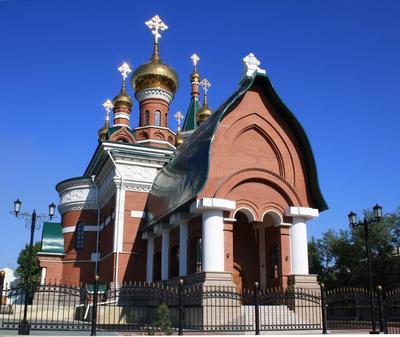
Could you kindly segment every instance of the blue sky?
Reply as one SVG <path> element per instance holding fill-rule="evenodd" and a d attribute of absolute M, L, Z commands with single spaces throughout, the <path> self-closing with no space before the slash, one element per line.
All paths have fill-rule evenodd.
<path fill-rule="evenodd" d="M 64 179 L 82 174 L 97 145 L 97 130 L 102 126 L 104 115 L 101 104 L 105 99 L 115 97 L 120 87 L 120 77 L 117 68 L 124 60 L 135 67 L 146 61 L 151 53 L 152 37 L 144 23 L 156 13 L 170 26 L 161 39 L 160 49 L 163 60 L 177 69 L 181 84 L 171 108 L 170 125 L 176 127 L 172 114 L 179 110 L 186 113 L 190 90 L 188 77 L 191 70 L 190 56 L 195 52 L 200 55 L 199 71 L 213 83 L 209 93 L 210 105 L 215 109 L 232 93 L 240 80 L 242 69 L 241 59 L 251 51 L 259 58 L 279 95 L 300 121 L 309 137 L 316 160 L 321 188 L 330 208 L 308 226 L 309 235 L 318 236 L 329 228 L 338 229 L 347 227 L 346 214 L 352 209 L 359 213 L 379 202 L 387 213 L 399 207 L 399 118 L 400 1 L 375 1 L 209 1 L 49 0 L 1 0 L 0 5 L 0 100 L 2 124 L 0 139 L 2 146 L 0 185 L 0 225 L 1 231 L 0 266 L 15 266 L 18 252 L 29 239 L 29 232 L 21 221 L 8 214 L 16 197 L 23 200 L 23 210 L 45 212 L 50 201 L 59 202 L 54 185 Z M 138 123 L 138 105 L 136 101 L 133 108 L 132 127 Z M 36 239 L 40 239 L 41 231 L 36 231 Z"/>

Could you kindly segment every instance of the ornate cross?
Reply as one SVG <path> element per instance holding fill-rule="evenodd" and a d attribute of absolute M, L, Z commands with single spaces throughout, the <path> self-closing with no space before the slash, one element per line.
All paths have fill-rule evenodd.
<path fill-rule="evenodd" d="M 253 53 L 249 53 L 246 57 L 243 58 L 243 63 L 245 67 L 245 76 L 249 77 L 253 76 L 253 74 L 257 72 L 260 73 L 265 74 L 266 72 L 265 70 L 260 68 L 259 65 L 260 65 L 260 61 L 257 59 Z"/>
<path fill-rule="evenodd" d="M 179 110 L 178 112 L 174 114 L 174 118 L 177 120 L 178 126 L 179 131 L 180 129 L 181 121 L 182 121 L 184 117 L 182 113 Z"/>
<path fill-rule="evenodd" d="M 208 90 L 211 86 L 211 84 L 205 77 L 200 83 L 200 84 L 202 87 L 204 91 L 205 96 L 207 96 L 208 92 Z"/>
<path fill-rule="evenodd" d="M 162 37 L 160 36 L 162 35 L 158 32 L 161 31 L 168 29 L 168 26 L 162 21 L 158 15 L 155 15 L 154 17 L 144 23 L 150 28 L 150 29 L 152 33 L 155 37 L 155 41 L 156 45 L 158 42 L 158 38 Z"/>
<path fill-rule="evenodd" d="M 126 62 L 122 64 L 118 69 L 118 70 L 122 75 L 124 82 L 127 77 L 129 73 L 131 73 L 132 70 L 131 69 L 129 65 L 129 64 L 126 63 Z"/>
<path fill-rule="evenodd" d="M 104 109 L 105 107 L 106 113 L 106 120 L 110 119 L 109 118 L 109 114 L 112 109 L 113 109 L 113 105 L 111 101 L 108 98 L 103 104 Z"/>
<path fill-rule="evenodd" d="M 191 59 L 195 68 L 196 68 L 197 64 L 200 59 L 198 55 L 197 54 L 193 54 L 191 57 Z"/>

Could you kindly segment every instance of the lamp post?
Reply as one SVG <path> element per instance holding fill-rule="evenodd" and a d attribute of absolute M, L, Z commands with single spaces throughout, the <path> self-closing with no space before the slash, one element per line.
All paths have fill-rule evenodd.
<path fill-rule="evenodd" d="M 28 255 L 28 261 L 27 270 L 24 279 L 25 296 L 24 297 L 24 314 L 23 319 L 20 323 L 18 333 L 20 335 L 29 335 L 30 330 L 30 326 L 27 320 L 27 311 L 29 296 L 29 289 L 31 285 L 31 272 L 32 256 L 34 233 L 35 229 L 39 229 L 41 224 L 45 221 L 50 220 L 54 217 L 55 213 L 56 206 L 53 202 L 49 206 L 49 211 L 48 215 L 42 214 L 37 214 L 35 210 L 31 213 L 25 212 L 21 212 L 22 203 L 18 198 L 14 203 L 14 211 L 12 212 L 17 218 L 21 218 L 24 220 L 26 228 L 30 228 L 30 241 Z"/>
<path fill-rule="evenodd" d="M 377 332 L 374 311 L 374 307 L 373 286 L 371 266 L 371 260 L 369 242 L 369 227 L 379 222 L 382 218 L 382 207 L 377 204 L 373 207 L 373 218 L 364 217 L 363 221 L 357 221 L 357 214 L 352 211 L 348 214 L 348 218 L 350 226 L 354 229 L 363 225 L 364 229 L 365 247 L 367 255 L 367 261 L 369 278 L 370 294 L 370 305 L 372 324 L 372 330 L 370 333 L 374 334 L 378 334 L 380 332 Z"/>

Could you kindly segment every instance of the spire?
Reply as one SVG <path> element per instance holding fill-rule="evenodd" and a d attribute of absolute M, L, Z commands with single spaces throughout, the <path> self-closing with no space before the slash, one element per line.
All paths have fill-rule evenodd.
<path fill-rule="evenodd" d="M 114 112 L 114 125 L 121 126 L 125 126 L 129 127 L 130 113 L 133 105 L 131 97 L 127 94 L 126 87 L 126 79 L 131 71 L 130 67 L 125 61 L 118 69 L 122 76 L 122 86 L 120 92 L 120 94 L 116 96 L 113 100 Z"/>
<path fill-rule="evenodd" d="M 197 64 L 200 59 L 197 54 L 192 54 L 191 58 L 193 65 L 193 70 L 190 76 L 191 88 L 191 99 L 183 126 L 183 131 L 191 131 L 197 128 L 196 116 L 200 108 L 199 94 L 200 75 L 197 69 Z"/>
<path fill-rule="evenodd" d="M 154 44 L 152 58 L 151 56 L 150 62 L 156 63 L 160 62 L 160 59 L 158 45 L 158 39 L 162 37 L 161 36 L 160 31 L 164 31 L 164 30 L 168 29 L 168 26 L 162 21 L 158 15 L 155 15 L 154 17 L 144 23 L 149 27 L 149 28 L 154 36 Z"/>
<path fill-rule="evenodd" d="M 208 90 L 211 86 L 211 84 L 205 77 L 200 83 L 204 91 L 204 99 L 202 107 L 200 109 L 197 114 L 197 122 L 199 125 L 209 118 L 211 116 L 212 112 L 208 105 Z"/>
<path fill-rule="evenodd" d="M 108 99 L 102 104 L 106 111 L 105 122 L 104 126 L 98 131 L 99 141 L 107 140 L 107 136 L 108 130 L 110 126 L 110 112 L 113 108 L 113 106 L 112 102 Z"/>
<path fill-rule="evenodd" d="M 177 128 L 176 141 L 176 145 L 177 147 L 181 145 L 183 142 L 183 140 L 181 132 L 181 122 L 183 118 L 183 114 L 179 111 L 176 113 L 175 113 L 174 117 L 177 121 Z"/>

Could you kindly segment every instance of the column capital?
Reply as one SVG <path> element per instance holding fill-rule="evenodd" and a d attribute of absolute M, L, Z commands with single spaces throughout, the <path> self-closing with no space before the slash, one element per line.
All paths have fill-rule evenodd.
<path fill-rule="evenodd" d="M 169 219 L 170 224 L 175 225 L 187 224 L 190 219 L 190 213 L 184 212 L 177 212 L 179 213 L 175 213 L 170 216 L 170 221 Z"/>
<path fill-rule="evenodd" d="M 201 200 L 197 199 L 191 204 L 190 208 L 190 212 L 196 214 L 200 213 L 204 210 L 219 210 L 226 211 L 235 210 L 236 208 L 236 202 L 232 200 L 216 198 L 202 198 Z"/>
<path fill-rule="evenodd" d="M 171 230 L 171 229 L 175 226 L 169 223 L 157 223 L 159 224 L 155 224 L 153 230 L 154 234 L 158 234 L 158 235 L 162 233 L 163 232 Z"/>
<path fill-rule="evenodd" d="M 319 212 L 318 209 L 304 207 L 294 206 L 290 206 L 285 210 L 285 214 L 286 216 L 295 217 L 299 217 L 303 218 L 307 220 L 312 219 L 319 216 Z"/>
<path fill-rule="evenodd" d="M 154 239 L 157 235 L 152 232 L 146 231 L 147 232 L 143 232 L 142 235 L 142 239 L 145 240 L 149 240 Z"/>

